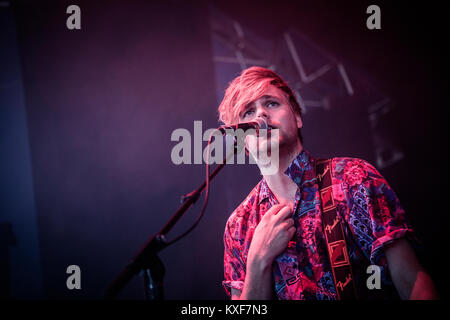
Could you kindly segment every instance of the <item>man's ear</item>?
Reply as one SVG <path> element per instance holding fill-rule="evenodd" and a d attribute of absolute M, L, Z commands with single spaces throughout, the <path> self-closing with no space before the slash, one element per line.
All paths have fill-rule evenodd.
<path fill-rule="evenodd" d="M 300 129 L 304 126 L 303 125 L 302 119 L 300 115 L 296 113 L 295 116 L 296 120 L 296 124 L 299 129 Z"/>

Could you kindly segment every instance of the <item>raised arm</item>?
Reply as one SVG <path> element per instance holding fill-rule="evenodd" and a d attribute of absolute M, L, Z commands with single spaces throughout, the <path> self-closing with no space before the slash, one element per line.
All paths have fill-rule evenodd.
<path fill-rule="evenodd" d="M 290 206 L 280 205 L 276 205 L 269 209 L 265 214 L 256 228 L 254 234 L 249 250 L 247 260 L 245 281 L 242 291 L 232 289 L 232 299 L 239 299 L 244 300 L 248 299 L 261 300 L 272 298 L 272 263 L 277 256 L 284 251 L 295 232 L 294 222 L 291 217 L 292 209 Z"/>

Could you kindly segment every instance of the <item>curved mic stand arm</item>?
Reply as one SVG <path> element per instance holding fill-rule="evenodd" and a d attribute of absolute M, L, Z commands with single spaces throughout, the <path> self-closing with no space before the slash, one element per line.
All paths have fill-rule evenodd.
<path fill-rule="evenodd" d="M 206 184 L 206 179 L 199 188 L 182 197 L 182 204 L 161 230 L 150 238 L 138 252 L 132 260 L 108 287 L 105 294 L 105 299 L 115 299 L 128 282 L 137 274 L 144 269 L 144 275 L 146 291 L 146 298 L 151 299 L 163 299 L 163 279 L 165 271 L 164 265 L 157 255 L 158 252 L 167 247 L 170 243 L 167 242 L 165 236 L 183 215 L 198 199 Z M 221 162 L 209 176 L 210 182 L 225 165 L 228 155 L 224 157 L 222 164 Z M 229 154 L 235 154 L 234 151 Z M 234 148 L 236 151 L 236 144 Z"/>

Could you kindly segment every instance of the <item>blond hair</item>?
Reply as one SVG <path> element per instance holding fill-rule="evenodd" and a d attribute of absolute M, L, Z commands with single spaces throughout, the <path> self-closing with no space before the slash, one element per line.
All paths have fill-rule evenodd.
<path fill-rule="evenodd" d="M 258 99 L 263 96 L 264 92 L 268 89 L 269 85 L 273 85 L 286 93 L 293 112 L 301 116 L 301 109 L 294 94 L 286 82 L 277 74 L 272 70 L 257 66 L 253 66 L 242 71 L 240 75 L 231 82 L 226 90 L 224 97 L 218 108 L 219 116 L 219 120 L 226 125 L 235 124 L 237 121 L 240 109 L 249 103 Z"/>

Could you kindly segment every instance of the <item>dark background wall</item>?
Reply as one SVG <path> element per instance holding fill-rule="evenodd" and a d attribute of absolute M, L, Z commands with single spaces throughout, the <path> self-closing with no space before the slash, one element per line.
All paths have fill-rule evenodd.
<path fill-rule="evenodd" d="M 73 1 L 14 1 L 14 10 L 25 100 L 27 129 L 40 251 L 40 264 L 45 298 L 83 299 L 101 299 L 106 287 L 147 239 L 162 227 L 179 205 L 179 197 L 197 187 L 203 181 L 204 169 L 201 165 L 175 166 L 169 156 L 174 143 L 169 140 L 173 130 L 184 127 L 193 133 L 193 120 L 203 120 L 203 129 L 217 127 L 215 80 L 207 2 L 161 1 L 77 1 L 82 13 L 82 30 L 71 31 L 66 28 L 66 9 Z M 447 163 L 444 113 L 447 107 L 446 59 L 443 10 L 435 4 L 420 6 L 408 2 L 378 3 L 382 10 L 382 30 L 370 31 L 365 27 L 367 1 L 316 2 L 270 1 L 247 2 L 219 1 L 216 6 L 261 36 L 275 36 L 290 27 L 298 28 L 340 60 L 369 76 L 372 83 L 398 102 L 387 130 L 405 154 L 405 159 L 381 171 L 396 191 L 427 250 L 421 254 L 422 261 L 439 286 L 445 275 L 440 262 L 445 231 L 446 209 L 440 209 L 441 197 L 445 192 L 445 178 L 448 174 L 440 166 Z M 228 216 L 259 179 L 256 168 L 227 167 L 213 183 L 207 211 L 197 230 L 160 254 L 167 268 L 165 288 L 167 299 L 225 299 L 222 287 L 223 229 Z M 318 136 L 319 125 L 308 123 L 305 118 L 305 146 L 315 154 L 327 155 L 327 135 Z M 74 263 L 82 269 L 82 290 L 66 289 L 66 268 Z M 120 297 L 128 299 L 143 299 L 142 279 L 136 276 Z M 175 236 L 191 225 L 200 209 L 198 203 L 169 235 Z M 351 154 L 340 154 L 374 160 L 370 147 L 354 150 L 349 140 L 346 150 L 352 150 Z M 344 120 L 343 127 L 360 118 L 360 114 Z"/>

